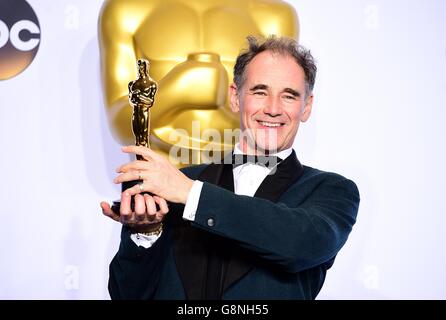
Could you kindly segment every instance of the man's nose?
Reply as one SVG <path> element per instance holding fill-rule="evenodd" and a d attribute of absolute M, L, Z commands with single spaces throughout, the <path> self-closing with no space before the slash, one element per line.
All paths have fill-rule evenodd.
<path fill-rule="evenodd" d="M 264 112 L 265 113 L 271 116 L 277 116 L 282 114 L 282 110 L 281 103 L 279 97 L 276 97 L 272 95 L 270 95 L 267 100 L 266 103 L 266 104 L 263 110 Z"/>

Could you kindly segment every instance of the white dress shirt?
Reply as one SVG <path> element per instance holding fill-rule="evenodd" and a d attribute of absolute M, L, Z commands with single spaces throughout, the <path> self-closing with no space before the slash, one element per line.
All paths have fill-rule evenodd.
<path fill-rule="evenodd" d="M 269 173 L 276 169 L 275 167 L 269 168 L 262 165 L 251 163 L 246 163 L 233 168 L 234 184 L 234 192 L 239 195 L 254 196 L 258 188 Z M 194 221 L 200 198 L 203 182 L 198 180 L 195 180 L 188 196 L 183 213 L 183 219 L 191 221 Z M 148 248 L 158 239 L 160 235 L 147 236 L 140 234 L 132 234 L 131 238 L 138 246 L 142 246 Z M 292 153 L 292 148 L 288 148 L 277 153 L 270 155 L 276 156 L 284 160 L 286 158 Z M 234 149 L 234 154 L 243 154 L 237 142 Z"/>

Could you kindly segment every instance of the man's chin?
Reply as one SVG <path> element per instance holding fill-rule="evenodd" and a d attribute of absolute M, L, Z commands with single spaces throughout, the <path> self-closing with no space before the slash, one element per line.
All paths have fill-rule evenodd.
<path fill-rule="evenodd" d="M 257 154 L 268 154 L 277 153 L 283 147 L 284 143 L 279 139 L 277 130 L 265 129 L 255 130 L 246 130 L 245 132 L 243 141 L 247 144 L 248 150 Z"/>
<path fill-rule="evenodd" d="M 257 141 L 256 144 L 256 153 L 261 154 L 271 154 L 276 153 L 278 152 L 280 147 L 278 143 L 273 142 Z"/>

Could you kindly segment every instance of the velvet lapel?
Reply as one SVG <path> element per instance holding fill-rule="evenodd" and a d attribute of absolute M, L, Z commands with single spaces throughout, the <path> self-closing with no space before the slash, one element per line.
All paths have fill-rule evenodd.
<path fill-rule="evenodd" d="M 254 196 L 255 197 L 261 198 L 269 200 L 273 202 L 277 202 L 281 195 L 293 184 L 299 179 L 303 172 L 303 168 L 297 158 L 294 149 L 289 156 L 277 165 L 275 173 L 268 175 L 263 181 L 256 192 Z"/>
<path fill-rule="evenodd" d="M 190 227 L 189 222 L 184 222 L 176 229 L 174 239 L 174 253 L 178 271 L 184 287 L 187 299 L 203 299 L 207 267 L 206 240 L 209 235 L 205 231 Z M 264 198 L 271 201 L 276 202 L 287 189 L 298 180 L 303 171 L 303 167 L 298 160 L 294 151 L 291 155 L 279 163 L 274 174 L 268 175 L 259 187 L 254 197 Z M 231 257 L 228 262 L 224 279 L 223 291 L 246 274 L 252 269 L 252 265 L 246 257 L 242 250 L 235 246 L 233 251 L 231 247 Z M 231 164 L 210 164 L 203 171 L 198 178 L 198 180 L 220 186 L 230 191 L 234 192 L 234 184 Z M 229 240 L 227 245 L 232 246 L 232 244 Z"/>
<path fill-rule="evenodd" d="M 183 221 L 176 229 L 174 233 L 174 243 L 173 243 L 175 259 L 178 271 L 184 287 L 187 299 L 205 299 L 205 292 L 207 268 L 207 249 L 206 245 L 210 236 L 206 231 L 191 227 L 189 222 Z M 230 191 L 234 191 L 234 185 L 232 171 L 232 164 L 222 165 L 224 164 L 209 164 L 197 178 L 200 181 L 211 183 L 215 185 L 221 185 L 221 177 L 225 177 L 224 182 Z"/>
<path fill-rule="evenodd" d="M 254 196 L 255 197 L 266 199 L 276 203 L 281 195 L 293 184 L 299 179 L 303 172 L 303 168 L 298 160 L 293 149 L 292 154 L 283 161 L 279 163 L 274 174 L 268 175 L 259 187 Z M 236 247 L 237 249 L 233 251 L 233 255 L 229 261 L 227 268 L 226 276 L 224 280 L 224 290 L 225 290 L 251 270 L 252 266 L 246 258 L 247 254 L 240 248 Z"/>

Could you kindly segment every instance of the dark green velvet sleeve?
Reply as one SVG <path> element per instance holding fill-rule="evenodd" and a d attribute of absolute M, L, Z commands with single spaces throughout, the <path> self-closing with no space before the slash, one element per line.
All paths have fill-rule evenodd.
<path fill-rule="evenodd" d="M 109 272 L 110 274 L 108 287 L 110 295 L 112 299 L 151 299 L 156 289 L 163 264 L 166 257 L 168 245 L 168 236 L 169 230 L 164 230 L 160 237 L 150 248 L 138 247 L 130 237 L 131 233 L 127 227 L 122 227 L 120 248 L 110 264 Z"/>
<path fill-rule="evenodd" d="M 287 272 L 298 272 L 325 263 L 334 257 L 346 241 L 355 222 L 359 204 L 359 193 L 355 183 L 336 174 L 327 174 L 326 178 L 316 183 L 304 183 L 295 185 L 285 193 L 277 204 L 268 200 L 238 195 L 214 185 L 204 182 L 195 219 L 194 226 L 236 241 L 241 246 L 259 257 L 277 265 Z M 209 218 L 213 220 L 212 226 L 208 224 Z"/>

